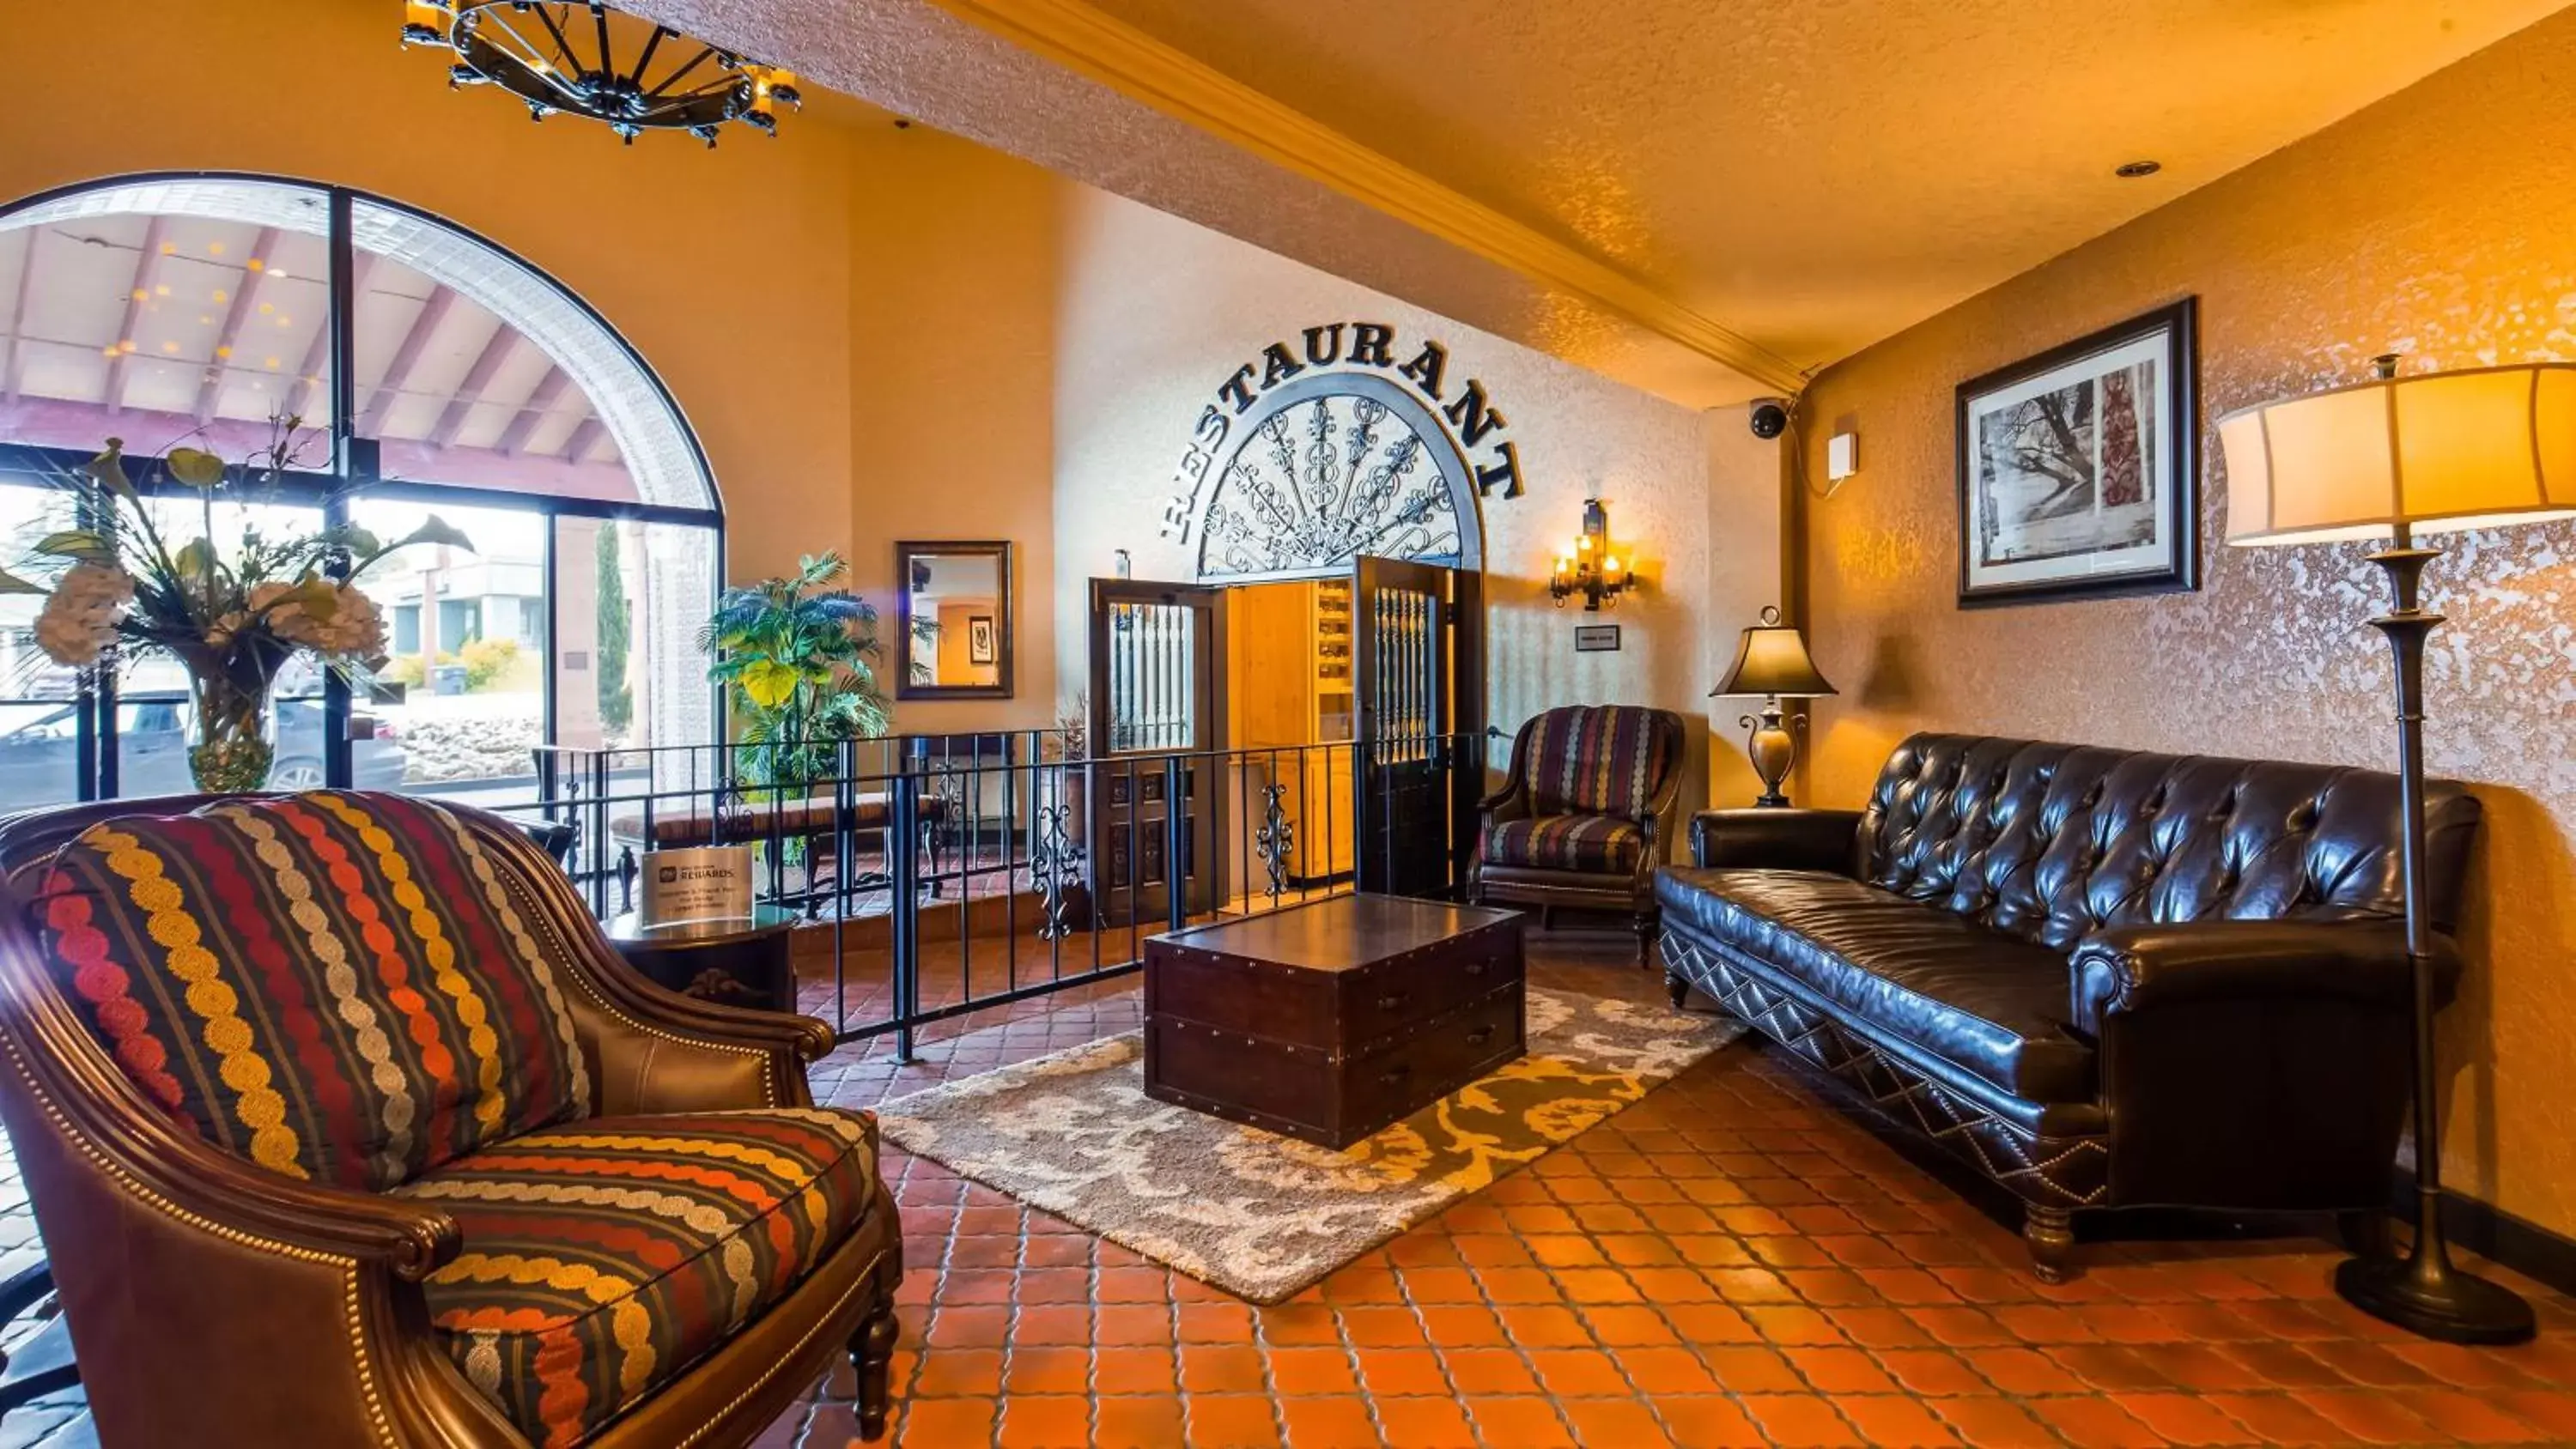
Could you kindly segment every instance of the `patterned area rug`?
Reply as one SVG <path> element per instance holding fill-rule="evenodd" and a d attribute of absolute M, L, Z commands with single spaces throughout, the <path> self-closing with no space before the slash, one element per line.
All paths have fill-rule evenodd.
<path fill-rule="evenodd" d="M 1740 1025 L 1644 1003 L 1530 989 L 1527 1056 L 1340 1153 L 1152 1100 L 1143 1091 L 1142 1039 L 1132 1031 L 891 1101 L 879 1110 L 886 1136 L 906 1148 L 1180 1271 L 1257 1303 L 1279 1302 L 1435 1212 L 1538 1158 L 1627 1106 L 1742 1033 Z"/>

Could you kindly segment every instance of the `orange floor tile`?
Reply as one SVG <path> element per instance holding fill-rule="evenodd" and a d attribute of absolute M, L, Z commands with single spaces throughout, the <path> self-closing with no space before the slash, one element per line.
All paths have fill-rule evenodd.
<path fill-rule="evenodd" d="M 2023 1445 L 2576 1443 L 2576 1303 L 2541 1291 L 2542 1339 L 2519 1349 L 2471 1350 L 2419 1341 L 2344 1307 L 2327 1286 L 2340 1252 L 2318 1238 L 2086 1244 L 2082 1278 L 2052 1289 L 2030 1279 L 2018 1238 L 1748 1040 L 1728 1049 L 1521 1174 L 1429 1221 L 1285 1305 L 1255 1309 L 889 1148 L 908 1249 L 893 1442 L 911 1448 L 1141 1446 L 1435 1446 Z M 933 1028 L 915 1065 L 897 1066 L 882 1042 L 844 1050 L 815 1068 L 817 1094 L 855 1107 L 1136 1025 L 1140 1002 L 1132 979 Z M 1619 942 L 1593 950 L 1536 942 L 1534 978 L 1559 988 L 1647 996 L 1660 981 L 1619 961 Z M 762 1449 L 838 1449 L 857 1440 L 846 1369 L 768 1431 Z M 36 1442 L 14 1422 L 0 1444 Z"/>

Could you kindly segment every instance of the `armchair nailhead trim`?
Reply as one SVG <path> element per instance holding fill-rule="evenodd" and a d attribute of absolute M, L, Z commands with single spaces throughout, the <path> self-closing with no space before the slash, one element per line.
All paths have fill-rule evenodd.
<path fill-rule="evenodd" d="M 340 1270 L 344 1318 L 375 1443 L 393 1449 L 397 1442 L 386 1411 L 373 1357 L 369 1349 L 359 1291 L 358 1260 L 261 1237 L 181 1208 L 112 1161 L 77 1130 L 38 1081 L 14 1042 L 0 1034 L 0 1041 L 22 1086 L 60 1136 L 117 1186 L 163 1215 L 234 1244 L 302 1262 L 333 1266 Z"/>

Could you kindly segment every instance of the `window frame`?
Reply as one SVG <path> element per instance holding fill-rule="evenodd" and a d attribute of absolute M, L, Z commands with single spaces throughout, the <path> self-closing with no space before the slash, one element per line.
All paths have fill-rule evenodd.
<path fill-rule="evenodd" d="M 705 529 L 714 551 L 709 611 L 727 584 L 726 531 L 722 490 L 694 426 L 663 379 L 634 344 L 588 301 L 547 271 L 494 239 L 422 208 L 366 190 L 279 174 L 229 170 L 168 170 L 116 174 L 0 202 L 0 222 L 32 209 L 95 191 L 138 185 L 198 181 L 273 185 L 322 194 L 327 198 L 330 422 L 330 468 L 288 470 L 276 478 L 276 502 L 319 509 L 325 526 L 346 525 L 353 502 L 382 500 L 520 511 L 544 519 L 543 579 L 546 640 L 550 656 L 561 638 L 556 522 L 571 517 Z M 356 208 L 361 204 L 398 213 L 467 238 L 566 300 L 611 340 L 668 409 L 706 490 L 707 507 L 597 500 L 383 476 L 378 441 L 359 437 L 355 370 Z M 118 788 L 118 691 L 113 669 L 88 668 L 67 703 L 74 708 L 78 800 L 121 799 Z M 330 788 L 348 788 L 355 774 L 349 729 L 356 701 L 350 685 L 337 672 L 324 671 L 324 776 Z M 87 465 L 94 451 L 0 442 L 0 476 L 39 477 Z M 543 674 L 543 738 L 551 745 L 559 735 L 558 671 L 550 657 Z M 710 739 L 721 747 L 728 731 L 721 691 L 710 691 Z M 134 480 L 139 490 L 153 497 L 173 491 L 155 470 Z"/>

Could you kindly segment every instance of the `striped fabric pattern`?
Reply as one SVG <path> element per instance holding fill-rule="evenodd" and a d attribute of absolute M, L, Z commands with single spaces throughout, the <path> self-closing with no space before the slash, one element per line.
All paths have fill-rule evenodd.
<path fill-rule="evenodd" d="M 57 853 L 36 904 L 52 970 L 94 1033 L 145 1096 L 212 1143 L 281 1173 L 359 1190 L 384 1191 L 493 1142 L 588 1113 L 591 1087 L 552 957 L 561 951 L 518 872 L 492 855 L 458 816 L 436 805 L 400 796 L 315 793 L 212 805 L 184 817 L 120 817 L 94 825 Z"/>
<path fill-rule="evenodd" d="M 575 1445 L 729 1337 L 801 1281 L 863 1218 L 876 1194 L 873 1122 L 859 1114 L 821 1109 L 771 1109 L 657 1117 L 600 1118 L 530 1133 L 418 1179 L 395 1194 L 435 1205 L 456 1217 L 465 1247 L 425 1285 L 433 1323 L 456 1364 L 536 1445 Z"/>
<path fill-rule="evenodd" d="M 1482 859 L 1491 864 L 1607 874 L 1633 873 L 1643 849 L 1643 835 L 1637 826 L 1614 817 L 1599 815 L 1562 815 L 1528 819 L 1488 822 L 1482 836 Z"/>
<path fill-rule="evenodd" d="M 1532 722 L 1527 766 L 1533 814 L 1540 816 L 1608 814 L 1636 818 L 1644 815 L 1652 792 L 1669 767 L 1667 741 L 1655 727 L 1657 712 L 1639 706 L 1567 706 L 1543 712 Z"/>

